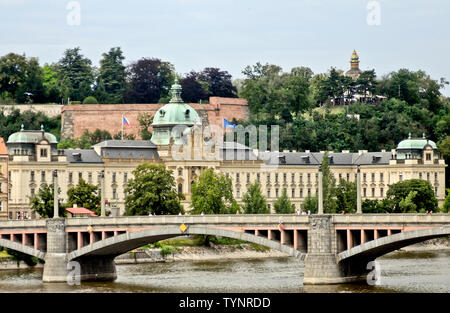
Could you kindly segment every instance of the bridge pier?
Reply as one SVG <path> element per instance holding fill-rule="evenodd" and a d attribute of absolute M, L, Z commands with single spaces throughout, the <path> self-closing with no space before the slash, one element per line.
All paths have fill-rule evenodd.
<path fill-rule="evenodd" d="M 54 218 L 47 220 L 46 224 L 47 228 L 47 252 L 45 258 L 45 262 L 42 280 L 48 283 L 68 283 L 68 275 L 72 268 L 67 268 L 69 262 L 66 244 L 67 234 L 65 230 L 65 218 Z M 115 280 L 117 277 L 114 259 L 112 256 L 85 256 L 73 261 L 80 263 L 80 281 L 108 281 Z"/>
<path fill-rule="evenodd" d="M 308 252 L 305 258 L 304 285 L 325 284 L 338 284 L 365 280 L 365 273 L 354 275 L 350 270 L 352 267 L 348 264 L 338 263 L 337 256 L 336 234 L 334 228 L 331 215 L 318 215 L 309 217 L 308 246 Z"/>
<path fill-rule="evenodd" d="M 110 256 L 101 256 L 95 257 L 96 256 L 85 257 L 75 260 L 80 263 L 81 269 L 80 281 L 114 281 L 117 277 L 116 269 L 114 259 L 114 257 Z"/>
<path fill-rule="evenodd" d="M 66 243 L 65 220 L 64 218 L 55 218 L 47 220 L 46 224 L 47 228 L 47 252 L 45 258 L 45 262 L 42 281 L 44 282 L 67 282 L 67 262 Z"/>

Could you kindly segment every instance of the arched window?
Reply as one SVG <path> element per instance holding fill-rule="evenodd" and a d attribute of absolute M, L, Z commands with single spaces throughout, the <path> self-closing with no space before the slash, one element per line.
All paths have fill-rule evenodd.
<path fill-rule="evenodd" d="M 178 185 L 178 193 L 182 193 L 182 185 L 180 182 Z"/>

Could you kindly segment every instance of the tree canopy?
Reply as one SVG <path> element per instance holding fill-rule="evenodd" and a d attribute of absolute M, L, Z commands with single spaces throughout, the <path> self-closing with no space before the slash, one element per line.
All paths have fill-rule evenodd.
<path fill-rule="evenodd" d="M 156 164 L 143 163 L 136 168 L 133 172 L 134 178 L 128 180 L 126 189 L 125 191 L 127 195 L 125 204 L 126 208 L 125 215 L 147 215 L 151 213 L 159 215 L 176 214 L 183 212 L 183 208 L 180 202 L 185 196 L 177 192 L 174 179 L 171 171 L 166 169 L 164 165 Z"/>
<path fill-rule="evenodd" d="M 41 187 L 36 195 L 30 198 L 31 210 L 36 213 L 38 213 L 40 217 L 44 218 L 48 218 L 53 217 L 54 212 L 54 191 L 53 184 L 49 185 L 44 183 Z M 65 207 L 58 199 L 59 211 L 59 216 L 66 216 L 66 212 Z M 60 193 L 60 189 L 58 189 L 58 194 Z"/>
<path fill-rule="evenodd" d="M 206 214 L 233 214 L 240 210 L 239 206 L 233 196 L 231 179 L 220 173 L 215 173 L 213 169 L 207 169 L 202 172 L 197 180 L 192 184 L 191 199 L 192 213 L 197 214 L 203 213 Z"/>
<path fill-rule="evenodd" d="M 281 196 L 278 198 L 274 204 L 274 209 L 277 214 L 290 214 L 295 212 L 295 208 L 288 198 L 286 188 L 283 188 Z"/>
<path fill-rule="evenodd" d="M 266 214 L 270 213 L 268 208 L 266 199 L 262 193 L 260 184 L 256 181 L 248 187 L 247 192 L 243 196 L 242 201 L 243 203 L 242 208 L 245 214 Z"/>
<path fill-rule="evenodd" d="M 126 69 L 128 86 L 124 96 L 126 103 L 158 103 L 164 97 L 167 102 L 170 89 L 175 77 L 173 65 L 156 58 L 141 58 L 140 60 L 131 63 Z"/>
<path fill-rule="evenodd" d="M 77 185 L 68 189 L 67 193 L 68 199 L 66 206 L 68 207 L 72 207 L 76 204 L 79 207 L 83 207 L 88 209 L 99 215 L 101 214 L 101 197 L 98 192 L 98 187 L 94 185 L 87 183 L 84 179 L 80 179 Z"/>
<path fill-rule="evenodd" d="M 94 70 L 92 66 L 92 61 L 81 54 L 81 50 L 78 46 L 74 48 L 65 50 L 63 57 L 59 61 L 56 66 L 57 71 L 63 98 L 65 99 L 69 98 L 73 100 L 81 101 L 92 93 L 92 86 L 94 82 Z"/>

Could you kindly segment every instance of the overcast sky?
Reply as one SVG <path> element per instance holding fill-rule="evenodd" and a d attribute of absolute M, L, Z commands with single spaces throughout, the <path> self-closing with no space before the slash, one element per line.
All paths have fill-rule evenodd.
<path fill-rule="evenodd" d="M 126 58 L 125 64 L 143 57 L 156 57 L 174 64 L 177 72 L 182 74 L 194 70 L 201 70 L 205 67 L 219 67 L 230 72 L 234 78 L 242 77 L 241 71 L 247 65 L 259 62 L 277 64 L 287 71 L 296 66 L 309 66 L 315 73 L 324 72 L 332 66 L 345 70 L 349 69 L 349 59 L 354 48 L 360 56 L 362 70 L 374 68 L 378 76 L 404 67 L 412 70 L 423 69 L 435 79 L 445 77 L 450 81 L 450 1 L 440 0 L 253 0 L 132 0 L 125 1 L 91 0 L 68 1 L 64 0 L 0 0 L 0 55 L 15 52 L 38 57 L 41 63 L 54 62 L 60 59 L 65 49 L 79 46 L 84 54 L 97 66 L 102 53 L 108 51 L 111 47 L 120 46 Z M 77 17 L 77 3 L 80 9 L 79 24 Z M 450 96 L 450 87 L 443 92 Z"/>

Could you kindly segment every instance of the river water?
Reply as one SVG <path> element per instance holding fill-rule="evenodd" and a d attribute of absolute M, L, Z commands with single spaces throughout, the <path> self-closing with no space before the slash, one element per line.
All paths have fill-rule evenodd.
<path fill-rule="evenodd" d="M 226 260 L 216 261 L 190 261 L 140 264 L 134 265 L 117 265 L 118 278 L 115 282 L 99 283 L 83 283 L 78 286 L 70 286 L 66 284 L 50 284 L 41 282 L 42 270 L 16 270 L 0 272 L 0 292 L 89 292 L 167 292 L 171 293 L 188 292 L 236 293 L 255 292 L 293 293 L 310 292 L 450 292 L 450 251 L 414 252 L 395 252 L 378 259 L 381 270 L 380 285 L 376 286 L 370 286 L 366 284 L 351 284 L 316 286 L 302 286 L 304 266 L 302 262 L 289 257 L 277 258 Z"/>

